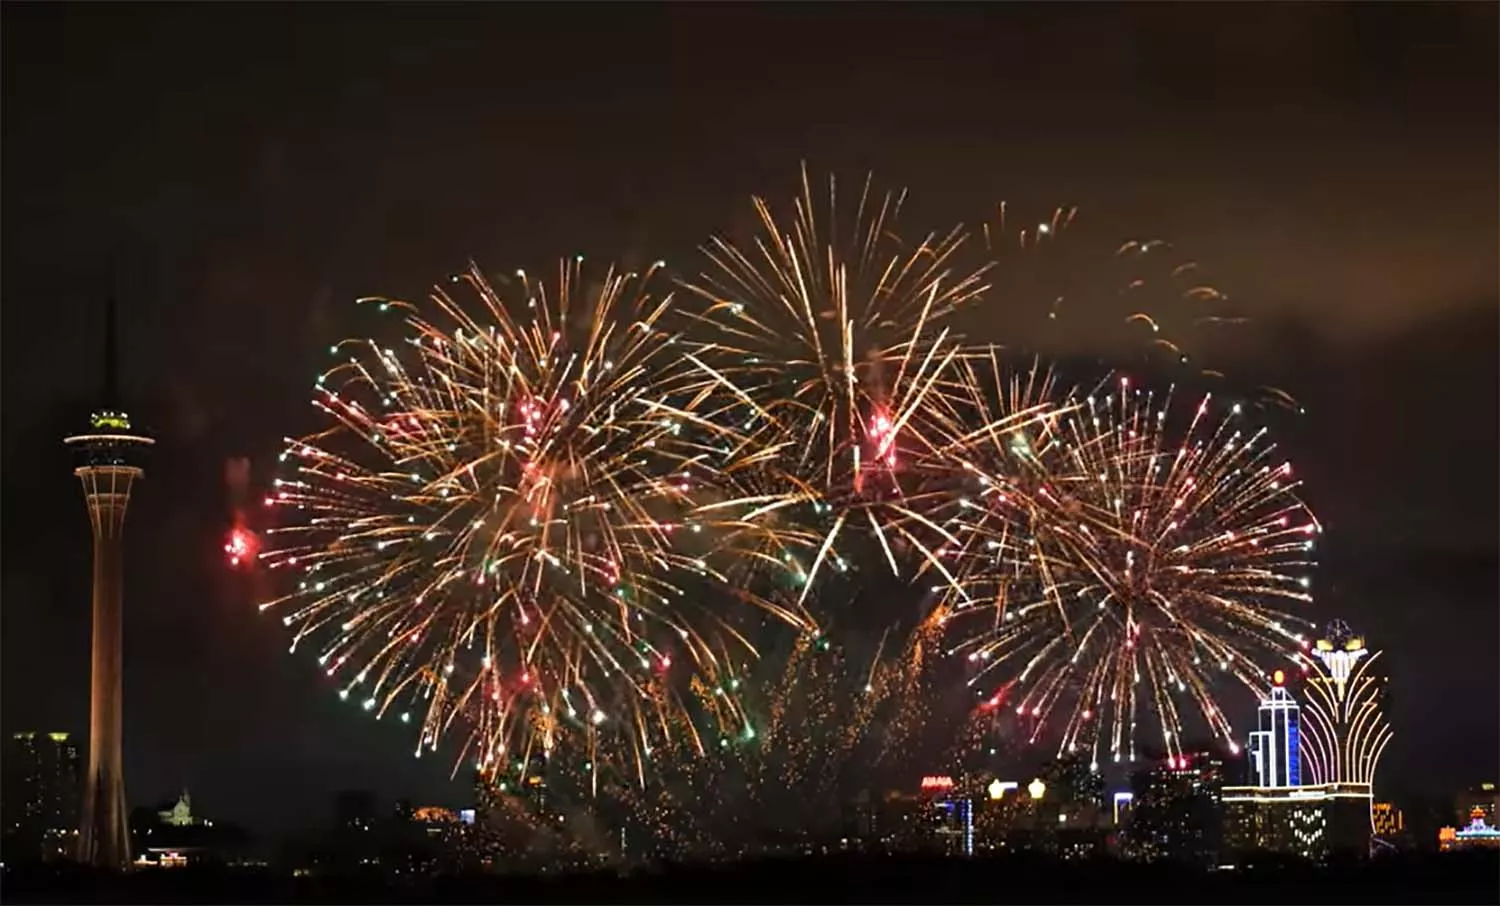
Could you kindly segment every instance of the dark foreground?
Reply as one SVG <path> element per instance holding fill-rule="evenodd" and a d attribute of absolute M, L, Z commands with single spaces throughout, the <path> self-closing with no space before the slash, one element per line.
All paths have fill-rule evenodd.
<path fill-rule="evenodd" d="M 4 903 L 482 903 L 995 903 L 1319 903 L 1500 903 L 1500 857 L 1493 853 L 1459 855 L 1391 857 L 1367 864 L 1318 869 L 1293 865 L 1250 871 L 1202 873 L 1183 869 L 1115 863 L 1051 863 L 1005 859 L 950 860 L 894 858 L 834 858 L 760 862 L 718 867 L 683 867 L 630 873 L 544 878 L 478 876 L 435 878 L 400 885 L 368 879 L 295 879 L 266 872 L 200 869 L 146 872 L 117 877 L 58 871 L 7 872 L 0 893 Z"/>

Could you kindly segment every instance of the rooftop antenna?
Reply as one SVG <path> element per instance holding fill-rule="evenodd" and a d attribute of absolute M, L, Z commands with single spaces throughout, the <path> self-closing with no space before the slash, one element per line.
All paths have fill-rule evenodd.
<path fill-rule="evenodd" d="M 105 408 L 114 409 L 120 408 L 118 372 L 118 346 L 117 303 L 112 291 L 105 302 L 104 373 L 104 383 L 101 403 Z"/>

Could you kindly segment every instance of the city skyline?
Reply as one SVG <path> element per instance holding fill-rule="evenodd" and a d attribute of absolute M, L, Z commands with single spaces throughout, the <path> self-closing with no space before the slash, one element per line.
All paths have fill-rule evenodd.
<path fill-rule="evenodd" d="M 781 843 L 758 842 L 758 835 L 690 832 L 691 800 L 660 816 L 611 812 L 572 781 L 552 790 L 546 758 L 538 754 L 518 766 L 514 785 L 479 771 L 467 805 L 383 801 L 366 790 L 338 792 L 328 815 L 304 814 L 295 834 L 256 841 L 240 828 L 194 813 L 186 790 L 159 809 L 133 808 L 132 829 L 145 836 L 136 867 L 179 868 L 205 858 L 260 866 L 271 843 L 286 861 L 288 848 L 310 847 L 317 859 L 399 859 L 387 869 L 402 872 L 404 864 L 461 866 L 481 857 L 521 871 L 527 866 L 705 859 L 712 861 L 794 852 L 810 856 L 835 850 L 869 855 L 936 853 L 955 859 L 1026 853 L 1064 860 L 1106 857 L 1242 869 L 1290 856 L 1321 864 L 1332 858 L 1386 855 L 1400 851 L 1449 851 L 1496 846 L 1494 782 L 1473 784 L 1457 794 L 1446 818 L 1418 810 L 1417 837 L 1405 825 L 1400 801 L 1393 804 L 1367 775 L 1295 779 L 1297 758 L 1286 758 L 1281 748 L 1294 733 L 1296 704 L 1290 686 L 1319 696 L 1319 683 L 1347 683 L 1366 654 L 1365 640 L 1337 620 L 1319 637 L 1315 650 L 1329 659 L 1329 673 L 1296 679 L 1277 669 L 1260 704 L 1261 728 L 1249 732 L 1250 745 L 1225 752 L 1188 747 L 1183 755 L 1156 756 L 1127 766 L 1127 789 L 1119 790 L 1080 754 L 1049 759 L 1032 774 L 1005 763 L 895 780 L 895 786 L 870 786 L 838 803 L 833 826 L 780 825 Z M 44 853 L 66 852 L 78 833 L 67 828 L 81 788 L 76 750 L 65 733 L 24 732 L 7 740 L 7 846 L 40 846 Z M 1366 719 L 1332 725 L 1333 737 L 1301 740 L 1304 746 L 1361 749 Z M 26 860 L 22 849 L 7 849 L 8 859 Z M 1367 758 L 1356 769 L 1374 767 Z"/>
<path fill-rule="evenodd" d="M 1498 669 L 1463 643 L 1495 631 L 1494 223 L 1474 198 L 1493 199 L 1492 134 L 1474 127 L 1495 99 L 1460 58 L 1430 61 L 1409 84 L 1389 64 L 1342 60 L 1376 83 L 1411 91 L 1385 100 L 1342 93 L 1340 77 L 1292 46 L 1317 77 L 1255 88 L 1239 72 L 1210 69 L 1207 83 L 1247 102 L 1294 97 L 1306 112 L 1257 107 L 1258 127 L 1175 165 L 1155 145 L 1179 146 L 1210 124 L 1158 71 L 1106 56 L 1050 81 L 1038 106 L 1007 100 L 997 123 L 969 116 L 986 90 L 1046 63 L 955 12 L 940 20 L 945 42 L 969 28 L 1011 49 L 1005 75 L 985 71 L 992 47 L 947 54 L 976 85 L 951 98 L 946 83 L 887 84 L 888 97 L 939 97 L 944 148 L 969 144 L 974 152 L 940 151 L 911 128 L 887 142 L 888 107 L 853 101 L 845 131 L 817 127 L 813 98 L 793 105 L 768 150 L 683 152 L 672 141 L 604 167 L 573 151 L 515 149 L 497 123 L 572 102 L 592 111 L 565 145 L 584 149 L 597 126 L 632 127 L 618 100 L 643 91 L 665 99 L 641 131 L 662 131 L 700 111 L 725 132 L 740 125 L 720 95 L 761 103 L 719 76 L 699 94 L 670 88 L 683 73 L 715 72 L 702 47 L 663 46 L 615 90 L 591 67 L 573 83 L 531 93 L 496 89 L 484 73 L 450 61 L 426 85 L 443 100 L 430 110 L 408 97 L 386 102 L 329 61 L 304 61 L 266 97 L 248 87 L 269 58 L 236 50 L 214 62 L 189 37 L 175 42 L 246 109 L 245 135 L 92 128 L 56 163 L 55 115 L 67 131 L 160 103 L 164 120 L 191 120 L 196 103 L 170 70 L 150 61 L 107 80 L 102 65 L 62 69 L 33 48 L 58 45 L 63 13 L 7 13 L 7 148 L 4 294 L 16 301 L 5 346 L 7 593 L 4 728 L 86 731 L 87 542 L 56 438 L 76 424 L 98 383 L 89 355 L 66 364 L 64 348 L 95 349 L 96 307 L 113 287 L 121 299 L 132 417 L 163 440 L 150 491 L 130 513 L 124 769 L 150 796 L 189 785 L 214 812 L 257 826 L 276 825 L 278 797 L 319 797 L 337 783 L 440 801 L 463 789 L 447 779 L 452 757 L 413 761 L 408 737 L 343 704 L 306 659 L 286 658 L 287 636 L 256 617 L 247 578 L 225 572 L 220 548 L 233 504 L 222 477 L 226 460 L 248 456 L 255 488 L 268 480 L 277 439 L 298 428 L 318 353 L 351 329 L 346 300 L 378 290 L 418 293 L 471 255 L 493 269 L 543 264 L 577 246 L 687 258 L 701 235 L 742 209 L 741 196 L 788 185 L 800 157 L 856 177 L 869 168 L 900 183 L 935 184 L 932 203 L 962 215 L 1010 192 L 1064 196 L 1100 213 L 1107 234 L 1144 230 L 1185 244 L 1258 316 L 1247 355 L 1269 383 L 1297 388 L 1310 413 L 1285 433 L 1328 529 L 1312 619 L 1344 615 L 1380 642 L 1395 689 L 1382 785 L 1423 790 L 1435 751 L 1480 780 L 1500 739 L 1492 707 L 1473 707 L 1475 689 L 1494 695 Z M 1182 121 L 1149 141 L 1120 126 L 1075 135 L 1066 122 L 1103 116 L 1078 86 L 1119 72 L 1153 102 Z M 1439 184 L 1416 192 L 1401 178 L 1411 164 L 1354 155 L 1317 122 L 1349 123 L 1371 144 L 1401 143 L 1391 125 L 1414 117 L 1430 140 L 1410 150 Z M 1103 13 L 1076 27 L 1037 12 L 1018 14 L 1023 28 L 1100 47 L 1114 20 Z M 391 139 L 388 124 L 414 120 L 456 128 L 465 140 L 441 154 Z M 1144 57 L 1181 28 L 1228 40 L 1246 22 L 1196 11 L 1193 23 L 1134 38 Z M 1399 22 L 1359 20 L 1401 49 L 1400 32 L 1447 35 L 1452 26 L 1436 14 L 1404 12 Z M 793 31 L 805 73 L 840 29 L 814 18 Z M 1296 34 L 1342 34 L 1347 24 L 1329 12 L 1279 13 Z M 841 39 L 851 74 L 826 76 L 846 87 L 879 56 Z M 870 49 L 905 29 L 890 10 L 865 28 Z M 397 46 L 392 26 L 342 21 L 374 46 Z M 444 58 L 453 36 L 414 26 L 409 39 Z M 182 10 L 160 18 L 167 33 L 192 34 L 203 14 Z M 117 52 L 87 36 L 68 53 L 118 64 Z M 486 175 L 470 202 L 439 170 Z M 709 13 L 679 10 L 654 25 L 701 29 Z M 1016 135 L 1051 134 L 1067 153 L 1036 153 Z M 1085 149 L 1113 137 L 1122 149 L 1113 162 Z M 1256 702 L 1237 697 L 1235 726 L 1249 726 Z M 287 86 L 307 80 L 325 93 L 317 102 Z M 771 19 L 740 12 L 745 28 L 772 30 Z M 476 17 L 492 31 L 511 19 L 492 11 Z M 383 78 L 402 83 L 408 64 L 388 63 Z M 82 268 L 62 287 L 55 277 L 64 263 Z M 1458 14 L 1492 27 L 1493 10 Z M 1172 66 L 1204 61 L 1174 49 Z"/>
<path fill-rule="evenodd" d="M 1320 683 L 1344 685 L 1356 677 L 1355 666 L 1365 664 L 1365 640 L 1338 620 L 1318 635 L 1315 651 L 1333 656 L 1326 674 L 1312 671 L 1290 676 L 1278 668 L 1270 673 L 1268 692 L 1257 704 L 1260 726 L 1247 732 L 1243 746 L 1235 739 L 1203 747 L 1202 740 L 1185 742 L 1186 757 L 1175 758 L 1149 748 L 1143 757 L 1122 765 L 1088 765 L 1085 755 L 1033 751 L 1030 757 L 948 769 L 963 772 L 968 797 L 1000 799 L 996 791 L 1014 791 L 1025 786 L 1034 800 L 1050 787 L 1040 779 L 1060 764 L 1071 764 L 1092 774 L 1100 785 L 1094 797 L 1102 805 L 1112 792 L 1118 806 L 1141 776 L 1161 769 L 1186 770 L 1191 759 L 1213 758 L 1226 789 L 1238 775 L 1249 785 L 1235 788 L 1242 799 L 1246 791 L 1258 796 L 1304 788 L 1312 792 L 1329 786 L 1361 789 L 1374 827 L 1373 803 L 1394 798 L 1391 790 L 1381 786 L 1376 772 L 1379 753 L 1392 733 L 1377 710 L 1379 700 L 1350 691 L 1352 720 L 1338 710 L 1309 736 L 1298 733 L 1297 713 L 1302 700 L 1292 694 L 1294 686 L 1306 696 L 1323 696 L 1331 703 L 1344 700 L 1337 692 L 1321 690 Z M 485 788 L 494 783 L 505 791 L 509 783 L 462 762 L 456 768 L 460 777 L 473 775 L 475 786 L 459 788 L 457 795 L 425 802 L 427 806 L 457 810 L 479 806 L 486 800 Z M 885 783 L 931 795 L 955 789 L 955 777 L 931 774 L 918 760 L 893 773 L 887 771 Z M 547 810 L 546 756 L 534 754 L 512 779 L 531 809 Z M 1330 765 L 1326 752 L 1365 752 L 1347 768 L 1327 767 L 1299 768 L 1301 764 Z M 43 731 L 42 735 L 66 742 L 68 733 Z M 14 734 L 17 739 L 36 737 L 36 730 Z M 408 795 L 388 797 L 399 808 Z M 872 777 L 866 789 L 882 786 Z M 1297 740 L 1296 748 L 1287 749 L 1287 740 Z M 1002 777 L 1021 778 L 1036 775 L 1030 782 Z"/>

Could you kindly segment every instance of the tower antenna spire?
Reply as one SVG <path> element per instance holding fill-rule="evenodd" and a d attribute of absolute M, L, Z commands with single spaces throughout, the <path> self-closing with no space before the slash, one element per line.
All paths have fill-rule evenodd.
<path fill-rule="evenodd" d="M 102 404 L 107 407 L 118 408 L 121 404 L 119 397 L 117 304 L 115 295 L 112 291 L 106 300 L 105 312 L 104 365 L 104 380 Z"/>

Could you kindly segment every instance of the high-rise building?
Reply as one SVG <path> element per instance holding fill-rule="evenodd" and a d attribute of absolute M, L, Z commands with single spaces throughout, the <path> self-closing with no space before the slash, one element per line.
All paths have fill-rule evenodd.
<path fill-rule="evenodd" d="M 6 743 L 3 765 L 3 805 L 7 858 L 14 860 L 49 859 L 72 856 L 78 827 L 82 777 L 78 749 L 69 734 L 60 732 L 43 733 L 28 731 L 13 734 Z"/>
<path fill-rule="evenodd" d="M 1309 653 L 1299 655 L 1308 671 L 1304 686 L 1301 750 L 1305 772 L 1313 785 L 1337 788 L 1341 798 L 1355 794 L 1363 795 L 1367 827 L 1373 832 L 1373 787 L 1379 761 L 1393 734 L 1384 713 L 1387 679 L 1375 668 L 1381 652 L 1370 652 L 1363 640 L 1341 621 L 1335 621 Z"/>
<path fill-rule="evenodd" d="M 940 798 L 931 804 L 934 826 L 941 850 L 947 855 L 972 856 L 974 851 L 973 801 L 965 797 Z"/>
<path fill-rule="evenodd" d="M 1286 687 L 1286 674 L 1278 669 L 1272 676 L 1272 686 L 1259 708 L 1259 728 L 1251 733 L 1248 748 L 1251 772 L 1248 785 L 1222 788 L 1224 823 L 1224 855 L 1235 862 L 1267 853 L 1316 860 L 1335 856 L 1368 856 L 1373 822 L 1370 781 L 1374 763 L 1390 734 L 1378 707 L 1380 687 L 1363 674 L 1367 653 L 1362 642 L 1342 624 L 1335 623 L 1310 654 L 1299 656 L 1306 669 L 1309 701 L 1302 707 Z"/>
<path fill-rule="evenodd" d="M 1285 686 L 1286 677 L 1284 671 L 1276 670 L 1272 676 L 1273 685 L 1259 707 L 1259 728 L 1251 733 L 1248 747 L 1254 784 L 1263 788 L 1298 786 L 1301 781 L 1300 754 L 1300 707 Z"/>
<path fill-rule="evenodd" d="M 937 852 L 954 856 L 971 856 L 975 850 L 976 815 L 973 798 L 961 794 L 954 779 L 947 775 L 928 775 L 921 778 L 917 792 L 893 790 L 880 797 L 864 793 L 856 802 L 852 825 L 858 829 L 861 848 L 891 852 Z"/>
<path fill-rule="evenodd" d="M 92 592 L 92 641 L 89 753 L 77 854 L 80 861 L 104 868 L 124 868 L 132 859 L 122 769 L 123 706 L 122 699 L 124 524 L 133 484 L 145 474 L 141 464 L 142 452 L 155 441 L 135 429 L 120 403 L 117 384 L 117 347 L 115 306 L 111 299 L 106 308 L 104 391 L 86 432 L 64 439 L 80 456 L 74 472 L 81 482 L 91 522 L 93 543 Z"/>
<path fill-rule="evenodd" d="M 1346 624 L 1336 621 L 1303 659 L 1309 670 L 1304 686 L 1302 723 L 1303 737 L 1302 751 L 1309 778 L 1313 784 L 1356 784 L 1372 788 L 1379 760 L 1393 733 L 1384 714 L 1387 682 L 1375 667 L 1381 652 L 1370 652 L 1363 639 L 1350 631 Z"/>
<path fill-rule="evenodd" d="M 1148 860 L 1170 860 L 1210 866 L 1217 856 L 1222 832 L 1221 792 L 1223 785 L 1224 766 L 1220 759 L 1206 751 L 1172 756 L 1156 766 L 1132 774 L 1132 812 L 1129 835 L 1130 850 L 1138 857 Z"/>

